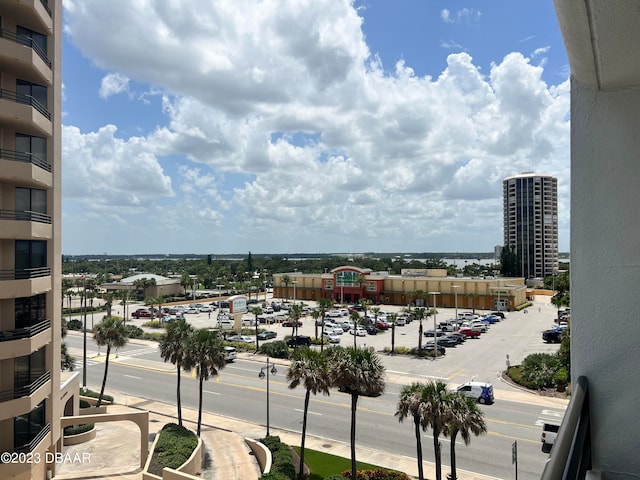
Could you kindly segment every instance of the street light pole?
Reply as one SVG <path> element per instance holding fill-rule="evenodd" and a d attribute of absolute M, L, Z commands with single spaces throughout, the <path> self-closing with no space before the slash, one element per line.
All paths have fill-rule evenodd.
<path fill-rule="evenodd" d="M 434 311 L 433 315 L 434 321 L 434 350 L 436 358 L 438 356 L 438 352 L 437 347 L 438 347 L 437 338 L 436 325 L 437 327 L 436 318 L 437 306 L 436 295 L 440 295 L 440 292 L 429 292 L 429 294 L 433 295 L 433 299 Z"/>
<path fill-rule="evenodd" d="M 271 364 L 271 369 L 269 368 L 270 366 L 269 358 L 267 356 L 266 366 L 261 367 L 260 373 L 258 375 L 260 379 L 264 379 L 266 376 L 266 383 L 267 387 L 266 390 L 267 394 L 266 411 L 266 416 L 267 428 L 266 437 L 270 436 L 270 389 L 269 385 L 270 385 L 269 379 L 270 375 L 274 375 L 278 372 L 274 364 Z M 265 375 L 265 371 L 267 372 Z"/>
<path fill-rule="evenodd" d="M 455 305 L 455 312 L 456 322 L 458 318 L 458 310 L 457 293 L 457 289 L 461 287 L 457 285 L 452 285 L 452 289 L 454 289 Z"/>
<path fill-rule="evenodd" d="M 87 392 L 87 335 L 86 312 L 86 279 L 83 274 L 83 297 L 84 301 L 83 306 L 83 392 Z"/>

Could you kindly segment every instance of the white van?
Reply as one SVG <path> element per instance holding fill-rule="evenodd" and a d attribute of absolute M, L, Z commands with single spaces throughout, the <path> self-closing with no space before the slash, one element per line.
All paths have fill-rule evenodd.
<path fill-rule="evenodd" d="M 459 313 L 458 318 L 462 320 L 471 321 L 479 319 L 479 316 L 474 314 L 471 312 L 461 312 L 463 313 Z"/>
<path fill-rule="evenodd" d="M 542 446 L 543 451 L 547 452 L 550 451 L 556 439 L 560 426 L 559 422 L 553 421 L 545 421 L 543 424 L 541 436 Z"/>
<path fill-rule="evenodd" d="M 227 346 L 224 347 L 225 361 L 228 362 L 233 362 L 237 357 L 237 351 L 235 347 Z"/>
<path fill-rule="evenodd" d="M 475 399 L 476 401 L 482 404 L 492 404 L 494 401 L 493 385 L 488 383 L 472 381 L 461 385 L 453 390 Z"/>

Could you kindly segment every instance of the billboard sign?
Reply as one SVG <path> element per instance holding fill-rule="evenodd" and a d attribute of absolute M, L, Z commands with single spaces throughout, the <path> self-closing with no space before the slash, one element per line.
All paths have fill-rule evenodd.
<path fill-rule="evenodd" d="M 240 295 L 228 297 L 230 313 L 233 314 L 245 313 L 248 311 L 247 304 L 247 297 Z"/>

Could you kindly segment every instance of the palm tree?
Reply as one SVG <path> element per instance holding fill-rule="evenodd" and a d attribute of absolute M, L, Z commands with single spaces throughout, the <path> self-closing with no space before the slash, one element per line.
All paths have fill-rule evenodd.
<path fill-rule="evenodd" d="M 475 314 L 476 302 L 476 298 L 480 297 L 479 296 L 479 294 L 475 293 L 468 293 L 470 294 L 466 295 L 472 299 L 472 313 Z"/>
<path fill-rule="evenodd" d="M 382 394 L 385 389 L 384 374 L 385 368 L 380 358 L 373 349 L 348 347 L 344 349 L 331 349 L 329 357 L 332 380 L 332 384 L 350 393 L 351 397 L 351 431 L 350 435 L 351 447 L 351 478 L 356 479 L 356 452 L 355 448 L 356 430 L 356 418 L 357 402 L 360 395 L 364 394 L 376 396 Z"/>
<path fill-rule="evenodd" d="M 298 322 L 302 315 L 302 308 L 303 308 L 302 304 L 297 303 L 290 305 L 289 312 L 289 317 L 292 322 L 293 327 L 292 328 L 292 336 L 296 335 L 298 330 Z"/>
<path fill-rule="evenodd" d="M 109 317 L 112 316 L 112 307 L 114 298 L 114 294 L 112 293 L 106 293 L 104 296 L 106 311 L 107 311 L 107 315 L 105 316 Z"/>
<path fill-rule="evenodd" d="M 422 391 L 425 385 L 423 383 L 415 382 L 409 385 L 406 385 L 401 389 L 400 396 L 395 414 L 401 423 L 406 418 L 411 416 L 414 423 L 414 431 L 416 439 L 416 448 L 418 467 L 418 476 L 419 480 L 424 480 L 423 469 L 423 459 L 421 439 L 422 435 L 420 430 L 423 424 L 421 397 Z"/>
<path fill-rule="evenodd" d="M 195 368 L 199 383 L 199 403 L 197 427 L 197 435 L 200 436 L 201 430 L 203 399 L 203 383 L 212 376 L 216 376 L 221 369 L 226 365 L 223 342 L 221 338 L 215 333 L 206 329 L 201 329 L 194 332 L 189 338 L 187 345 L 183 366 L 186 371 Z"/>
<path fill-rule="evenodd" d="M 314 321 L 315 331 L 315 337 L 318 338 L 318 319 L 322 318 L 321 317 L 321 312 L 318 310 L 313 310 L 311 313 L 311 315 Z"/>
<path fill-rule="evenodd" d="M 442 480 L 441 469 L 441 456 L 439 438 L 445 427 L 446 422 L 450 415 L 450 403 L 447 398 L 450 394 L 447 390 L 447 384 L 439 380 L 428 381 L 421 390 L 420 395 L 422 422 L 423 430 L 431 426 L 434 447 L 436 470 L 436 480 Z"/>
<path fill-rule="evenodd" d="M 327 355 L 323 352 L 316 351 L 309 348 L 300 348 L 295 350 L 293 358 L 286 377 L 289 382 L 289 388 L 294 390 L 298 385 L 303 384 L 306 390 L 304 403 L 299 472 L 299 477 L 303 479 L 304 473 L 304 465 L 305 445 L 308 411 L 311 392 L 315 395 L 321 393 L 328 396 L 331 385 Z"/>
<path fill-rule="evenodd" d="M 357 335 L 355 334 L 356 330 L 360 323 L 360 316 L 356 310 L 349 315 L 350 320 L 352 320 L 354 325 L 354 330 L 353 334 L 354 340 L 354 349 L 356 346 L 356 339 Z"/>
<path fill-rule="evenodd" d="M 106 316 L 102 321 L 97 324 L 94 330 L 94 338 L 98 346 L 107 346 L 104 374 L 101 389 L 96 406 L 100 408 L 104 393 L 108 373 L 109 359 L 110 352 L 112 347 L 119 348 L 125 346 L 128 341 L 128 334 L 122 318 L 115 316 Z"/>
<path fill-rule="evenodd" d="M 324 332 L 325 320 L 327 311 L 331 309 L 334 303 L 332 299 L 326 298 L 321 298 L 318 302 L 319 311 L 320 311 L 322 319 L 321 322 L 321 332 Z M 321 342 L 320 347 L 323 352 L 324 342 Z"/>
<path fill-rule="evenodd" d="M 425 317 L 425 309 L 422 307 L 420 307 L 415 309 L 413 314 L 415 319 L 419 320 L 418 339 L 418 354 L 420 354 L 422 346 L 423 328 L 423 324 L 422 322 Z"/>
<path fill-rule="evenodd" d="M 487 432 L 486 424 L 483 417 L 483 413 L 477 405 L 475 398 L 472 398 L 460 393 L 453 393 L 449 395 L 450 409 L 450 416 L 446 422 L 443 431 L 444 435 L 450 437 L 451 480 L 457 480 L 456 464 L 455 443 L 456 438 L 459 432 L 466 446 L 470 444 L 471 438 L 471 434 L 478 436 Z"/>
<path fill-rule="evenodd" d="M 251 308 L 250 313 L 254 314 L 255 318 L 255 324 L 256 346 L 256 351 L 257 353 L 259 349 L 258 328 L 259 322 L 258 318 L 263 312 L 261 307 L 258 306 Z"/>
<path fill-rule="evenodd" d="M 166 361 L 169 361 L 176 366 L 177 372 L 177 380 L 176 391 L 178 418 L 179 425 L 182 425 L 181 405 L 181 370 L 185 359 L 187 343 L 194 330 L 193 327 L 183 320 L 180 320 L 173 323 L 170 323 L 159 345 L 161 357 Z"/>
<path fill-rule="evenodd" d="M 396 320 L 398 315 L 395 313 L 387 313 L 387 317 L 390 321 L 392 326 L 391 329 L 391 354 L 395 353 L 394 348 L 395 350 L 395 336 Z"/>
<path fill-rule="evenodd" d="M 282 281 L 285 285 L 286 289 L 286 299 L 288 299 L 288 288 L 290 283 L 292 283 L 292 280 L 290 276 L 288 275 L 283 275 L 282 277 Z"/>

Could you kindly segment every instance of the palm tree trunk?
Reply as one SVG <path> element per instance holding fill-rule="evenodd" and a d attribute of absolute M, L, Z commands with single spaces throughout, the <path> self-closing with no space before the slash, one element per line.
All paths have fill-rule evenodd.
<path fill-rule="evenodd" d="M 179 361 L 176 365 L 177 369 L 177 403 L 178 423 L 181 427 L 182 425 L 181 402 L 181 380 L 180 365 Z"/>
<path fill-rule="evenodd" d="M 308 410 L 310 398 L 310 391 L 308 388 L 306 391 L 304 406 L 303 421 L 301 442 L 300 459 L 298 475 L 300 479 L 304 479 L 304 463 L 305 447 L 306 433 Z"/>
<path fill-rule="evenodd" d="M 199 376 L 199 407 L 198 411 L 197 430 L 197 436 L 200 437 L 201 431 L 202 410 L 203 408 L 203 378 L 201 373 Z"/>
<path fill-rule="evenodd" d="M 103 380 L 100 393 L 98 399 L 98 403 L 97 401 L 96 407 L 100 407 L 103 398 L 104 392 L 106 385 L 107 376 L 108 372 L 109 358 L 111 348 L 111 344 L 107 344 L 107 349 L 106 353 L 105 366 Z"/>
<path fill-rule="evenodd" d="M 439 440 L 439 430 L 434 429 L 433 436 L 435 459 L 436 476 L 436 480 L 442 480 L 441 463 L 440 447 Z"/>
<path fill-rule="evenodd" d="M 321 335 L 322 335 L 324 331 L 325 321 L 325 317 L 326 316 L 322 315 L 321 326 Z M 321 353 L 323 351 L 324 343 L 324 337 L 322 337 L 322 340 L 320 344 L 320 349 Z"/>
<path fill-rule="evenodd" d="M 416 440 L 417 452 L 418 470 L 419 480 L 424 480 L 423 465 L 423 458 L 421 440 L 420 421 L 419 417 L 414 417 L 414 421 Z"/>
<path fill-rule="evenodd" d="M 455 440 L 457 435 L 457 431 L 454 431 L 451 436 L 450 447 L 450 452 L 451 474 L 451 480 L 457 480 L 456 465 L 455 444 Z"/>
<path fill-rule="evenodd" d="M 422 346 L 423 326 L 422 323 L 422 319 L 420 319 L 419 330 L 418 335 L 419 333 L 418 344 L 418 354 L 422 353 L 421 352 Z"/>
<path fill-rule="evenodd" d="M 351 430 L 350 434 L 351 446 L 351 478 L 356 480 L 356 452 L 355 448 L 356 430 L 356 410 L 357 406 L 358 394 L 356 393 L 351 393 L 352 400 L 351 405 Z"/>
<path fill-rule="evenodd" d="M 258 316 L 256 313 L 255 318 L 255 326 L 256 344 L 256 352 L 260 351 L 259 350 L 259 346 L 258 331 Z"/>

